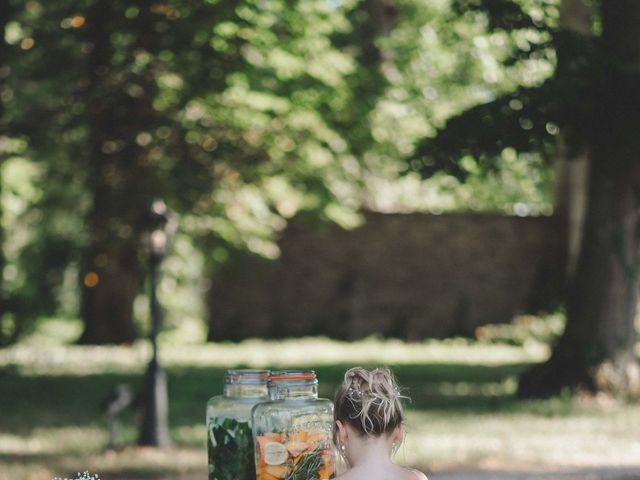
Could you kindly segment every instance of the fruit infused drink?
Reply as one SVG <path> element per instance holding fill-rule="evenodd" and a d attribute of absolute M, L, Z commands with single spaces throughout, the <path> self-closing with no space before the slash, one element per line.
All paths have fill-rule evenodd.
<path fill-rule="evenodd" d="M 269 401 L 255 405 L 252 415 L 257 480 L 323 480 L 333 478 L 335 474 L 336 456 L 332 441 L 333 419 L 333 405 L 329 400 L 317 398 L 317 381 L 314 371 L 296 370 L 295 371 L 273 372 L 269 382 Z"/>

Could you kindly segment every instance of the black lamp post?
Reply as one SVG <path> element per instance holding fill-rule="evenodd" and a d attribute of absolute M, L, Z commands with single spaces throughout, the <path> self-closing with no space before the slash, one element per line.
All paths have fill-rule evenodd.
<path fill-rule="evenodd" d="M 151 229 L 148 239 L 150 270 L 151 274 L 150 299 L 150 310 L 152 323 L 150 337 L 152 345 L 152 356 L 145 376 L 144 411 L 138 444 L 146 446 L 167 447 L 171 445 L 168 418 L 169 407 L 168 400 L 166 375 L 160 366 L 158 360 L 158 353 L 157 338 L 162 326 L 162 310 L 157 297 L 157 288 L 161 279 L 160 265 L 167 251 L 170 239 L 175 231 L 177 224 L 176 219 L 167 208 L 164 202 L 156 199 L 153 203 L 150 213 Z"/>

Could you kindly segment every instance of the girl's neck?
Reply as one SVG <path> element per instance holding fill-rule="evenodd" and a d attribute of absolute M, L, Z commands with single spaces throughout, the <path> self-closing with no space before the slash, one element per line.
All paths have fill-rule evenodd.
<path fill-rule="evenodd" d="M 391 457 L 392 442 L 387 436 L 382 435 L 379 437 L 363 437 L 351 442 L 349 460 L 352 468 L 356 468 L 360 466 L 366 466 L 369 468 L 374 465 L 389 465 L 393 464 Z"/>

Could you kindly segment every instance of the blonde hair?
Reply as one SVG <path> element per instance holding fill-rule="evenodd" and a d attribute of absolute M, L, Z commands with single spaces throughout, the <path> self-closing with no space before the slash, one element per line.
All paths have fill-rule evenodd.
<path fill-rule="evenodd" d="M 362 434 L 376 437 L 381 435 L 389 433 L 404 422 L 404 413 L 401 401 L 403 397 L 390 370 L 386 368 L 377 368 L 371 371 L 358 367 L 350 368 L 345 374 L 344 380 L 336 392 L 334 413 L 335 419 L 349 424 Z"/>

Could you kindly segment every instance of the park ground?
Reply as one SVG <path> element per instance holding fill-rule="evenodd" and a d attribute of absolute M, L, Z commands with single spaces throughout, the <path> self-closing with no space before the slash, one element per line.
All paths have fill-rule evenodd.
<path fill-rule="evenodd" d="M 65 338 L 50 335 L 47 329 L 65 331 L 66 326 L 52 322 L 36 335 L 16 346 L 0 352 L 0 480 L 50 480 L 54 477 L 75 478 L 77 472 L 88 471 L 100 475 L 100 480 L 196 480 L 206 478 L 204 407 L 208 398 L 220 393 L 222 376 L 227 367 L 313 367 L 319 375 L 321 396 L 331 397 L 345 369 L 354 365 L 390 365 L 410 398 L 407 438 L 397 460 L 424 469 L 432 480 L 537 479 L 640 479 L 640 405 L 599 398 L 563 396 L 545 401 L 518 401 L 514 395 L 518 373 L 548 356 L 548 345 L 533 341 L 513 345 L 459 339 L 408 343 L 372 337 L 352 343 L 316 338 L 276 341 L 250 340 L 239 343 L 202 344 L 178 342 L 166 336 L 161 346 L 161 361 L 168 372 L 171 434 L 175 445 L 168 452 L 135 447 L 138 419 L 133 411 L 124 415 L 123 450 L 107 451 L 108 431 L 100 404 L 116 385 L 125 383 L 138 390 L 151 349 L 144 340 L 131 346 L 109 347 L 70 346 Z"/>

